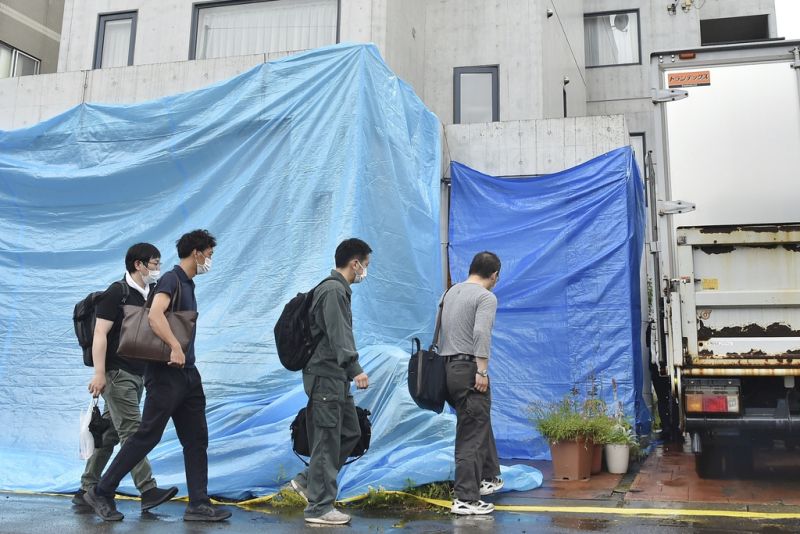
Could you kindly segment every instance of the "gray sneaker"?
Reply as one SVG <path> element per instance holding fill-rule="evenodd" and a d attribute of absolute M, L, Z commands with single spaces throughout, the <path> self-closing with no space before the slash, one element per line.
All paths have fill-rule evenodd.
<path fill-rule="evenodd" d="M 305 521 L 312 524 L 333 525 L 341 525 L 349 523 L 351 519 L 349 515 L 342 513 L 335 509 L 334 509 L 319 517 L 306 517 Z"/>
<path fill-rule="evenodd" d="M 295 492 L 308 504 L 307 491 L 306 487 L 294 479 L 290 480 L 290 485 Z"/>

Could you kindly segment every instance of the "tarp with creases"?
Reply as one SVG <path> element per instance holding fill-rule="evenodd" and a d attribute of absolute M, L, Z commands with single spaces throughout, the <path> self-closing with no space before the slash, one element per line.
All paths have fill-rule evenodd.
<path fill-rule="evenodd" d="M 369 486 L 395 489 L 452 477 L 454 417 L 419 411 L 408 396 L 405 379 L 411 336 L 431 337 L 436 301 L 442 290 L 439 245 L 440 146 L 438 121 L 407 85 L 385 66 L 374 45 L 343 44 L 307 52 L 256 67 L 236 77 L 199 90 L 132 105 L 84 104 L 30 128 L 0 133 L 0 429 L 0 490 L 71 491 L 77 489 L 84 464 L 78 457 L 78 417 L 90 400 L 86 387 L 93 371 L 83 365 L 70 317 L 77 300 L 123 276 L 125 251 L 135 242 L 148 241 L 160 248 L 165 271 L 177 262 L 175 240 L 186 231 L 207 227 L 218 239 L 212 272 L 196 278 L 199 313 L 196 349 L 208 403 L 210 494 L 232 498 L 273 493 L 303 466 L 290 449 L 289 424 L 306 401 L 299 374 L 283 370 L 276 356 L 272 328 L 285 302 L 329 275 L 338 241 L 355 235 L 369 242 L 374 251 L 368 279 L 353 290 L 353 310 L 357 345 L 372 387 L 355 395 L 356 402 L 372 411 L 373 435 L 371 451 L 341 473 L 341 498 L 365 492 Z M 149 457 L 159 485 L 185 485 L 182 450 L 172 424 Z M 508 488 L 529 489 L 542 481 L 539 472 L 519 467 L 509 471 Z M 119 489 L 137 493 L 128 476 Z"/>
<path fill-rule="evenodd" d="M 457 162 L 451 163 L 450 264 L 452 280 L 464 280 L 474 254 L 487 249 L 499 255 L 502 265 L 499 283 L 494 290 L 498 300 L 490 367 L 493 396 L 493 423 L 500 455 L 507 458 L 549 458 L 549 448 L 529 419 L 529 406 L 559 401 L 575 389 L 579 402 L 588 398 L 603 399 L 612 415 L 620 401 L 626 415 L 641 433 L 649 433 L 650 417 L 642 398 L 642 375 L 640 271 L 645 219 L 642 181 L 630 146 L 600 156 L 571 169 L 548 175 L 516 178 L 490 177 Z"/>

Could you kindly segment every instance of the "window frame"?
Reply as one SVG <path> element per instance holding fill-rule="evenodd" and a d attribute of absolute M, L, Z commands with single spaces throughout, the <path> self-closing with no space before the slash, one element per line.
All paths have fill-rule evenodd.
<path fill-rule="evenodd" d="M 131 28 L 127 66 L 132 66 L 133 62 L 137 28 L 138 10 L 107 13 L 98 14 L 98 22 L 96 30 L 96 34 L 93 63 L 93 69 L 102 69 L 102 56 L 106 22 L 120 20 L 131 20 Z"/>
<path fill-rule="evenodd" d="M 188 60 L 194 60 L 198 59 L 196 56 L 197 36 L 199 17 L 201 9 L 243 4 L 264 3 L 277 0 L 213 0 L 207 1 L 196 2 L 192 4 L 192 12 L 190 32 L 190 38 Z M 336 27 L 335 44 L 340 43 L 341 17 L 341 0 L 336 0 L 337 7 L 336 20 Z"/>
<path fill-rule="evenodd" d="M 641 21 L 640 8 L 632 8 L 630 9 L 624 9 L 598 12 L 588 13 L 584 13 L 584 23 L 586 18 L 608 15 L 614 15 L 635 13 L 637 17 L 637 40 L 638 62 L 618 63 L 595 65 L 591 66 L 587 64 L 585 50 L 584 53 L 584 64 L 586 69 L 614 67 L 638 65 L 642 65 Z"/>
<path fill-rule="evenodd" d="M 629 132 L 629 138 L 638 137 L 636 138 L 641 138 L 642 148 L 642 152 L 641 156 L 642 162 L 641 177 L 643 181 L 647 179 L 647 166 L 646 162 L 647 150 L 647 135 L 645 131 L 638 131 L 634 132 Z"/>
<path fill-rule="evenodd" d="M 461 74 L 483 74 L 488 73 L 492 74 L 492 118 L 491 122 L 500 122 L 499 99 L 499 64 L 495 65 L 470 66 L 460 67 L 454 67 L 453 72 L 453 124 L 462 124 L 461 119 Z"/>
<path fill-rule="evenodd" d="M 11 53 L 11 61 L 9 66 L 10 70 L 7 78 L 20 77 L 14 74 L 18 55 L 21 54 L 36 61 L 36 71 L 33 75 L 38 75 L 41 71 L 41 59 L 13 46 L 6 41 L 0 40 L 0 45 L 1 45 L 9 49 Z M 1 80 L 6 78 L 0 78 Z"/>

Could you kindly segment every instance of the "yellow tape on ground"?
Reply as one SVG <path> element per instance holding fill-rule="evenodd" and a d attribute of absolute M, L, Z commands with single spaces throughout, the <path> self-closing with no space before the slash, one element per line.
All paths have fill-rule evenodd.
<path fill-rule="evenodd" d="M 733 510 L 690 509 L 668 508 L 627 508 L 588 506 L 543 506 L 521 505 L 496 505 L 495 511 L 559 514 L 578 514 L 601 515 L 636 516 L 675 517 L 723 517 L 747 519 L 779 520 L 800 519 L 800 513 L 780 512 L 757 512 Z M 274 494 L 237 502 L 228 503 L 211 500 L 216 504 L 231 505 L 246 508 L 268 503 L 278 494 Z M 427 498 L 400 491 L 392 491 L 388 490 L 381 493 L 407 496 L 443 508 L 451 508 L 451 501 Z M 24 491 L 10 491 L 5 493 L 31 495 L 41 495 L 63 497 L 70 497 L 72 494 L 43 493 Z M 368 494 L 364 494 L 337 501 L 343 504 L 355 502 L 368 498 Z M 116 495 L 116 499 L 131 500 L 138 500 L 138 497 Z M 188 497 L 181 497 L 173 500 L 186 502 Z"/>
<path fill-rule="evenodd" d="M 627 508 L 584 506 L 540 506 L 518 505 L 496 505 L 495 511 L 539 513 L 551 513 L 640 516 L 683 517 L 724 517 L 754 519 L 800 519 L 800 513 L 762 512 L 757 512 L 730 510 L 711 510 L 660 508 Z M 450 508 L 452 502 L 443 500 L 427 498 L 399 491 L 387 491 L 384 493 L 408 496 L 433 505 L 445 508 Z M 366 495 L 343 499 L 342 503 L 352 502 L 366 498 Z"/>

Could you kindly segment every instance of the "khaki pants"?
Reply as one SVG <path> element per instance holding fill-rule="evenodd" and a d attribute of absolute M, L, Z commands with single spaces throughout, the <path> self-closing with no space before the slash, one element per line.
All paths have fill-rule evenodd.
<path fill-rule="evenodd" d="M 101 445 L 88 460 L 81 481 L 81 489 L 87 490 L 97 484 L 113 452 L 114 447 L 119 443 L 123 443 L 138 430 L 141 419 L 139 406 L 143 392 L 143 378 L 139 376 L 120 369 L 106 371 L 106 387 L 102 395 L 105 401 L 103 417 L 110 420 L 112 424 L 103 435 Z M 148 460 L 145 458 L 132 469 L 131 475 L 138 490 L 142 493 L 157 486 Z"/>
<path fill-rule="evenodd" d="M 304 388 L 310 399 L 307 420 L 308 435 L 311 452 L 309 468 L 299 474 L 295 479 L 306 487 L 309 503 L 304 512 L 306 517 L 319 517 L 332 510 L 338 493 L 337 478 L 339 471 L 359 440 L 361 435 L 357 414 L 350 390 L 350 382 L 326 377 L 304 374 Z"/>

